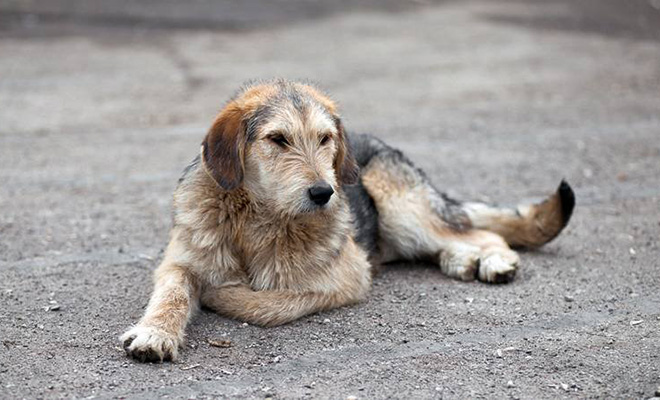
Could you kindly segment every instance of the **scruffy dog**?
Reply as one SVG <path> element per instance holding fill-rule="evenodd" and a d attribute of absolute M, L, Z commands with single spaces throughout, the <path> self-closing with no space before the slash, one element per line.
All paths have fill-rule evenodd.
<path fill-rule="evenodd" d="M 435 189 L 421 170 L 417 169 L 406 157 L 373 136 L 347 135 L 332 100 L 309 84 L 278 80 L 252 84 L 242 89 L 217 116 L 202 145 L 200 155 L 186 169 L 174 194 L 174 223 L 165 257 L 155 273 L 155 288 L 143 319 L 120 338 L 128 355 L 140 361 L 175 360 L 189 318 L 200 304 L 228 317 L 263 326 L 281 325 L 311 313 L 356 303 L 366 298 L 372 278 L 372 265 L 400 259 L 427 259 L 438 264 L 442 272 L 453 278 L 495 283 L 508 282 L 515 276 L 520 257 L 508 246 L 538 247 L 555 238 L 567 223 L 574 207 L 574 193 L 564 181 L 555 194 L 542 203 L 506 209 L 479 203 L 454 201 Z"/>

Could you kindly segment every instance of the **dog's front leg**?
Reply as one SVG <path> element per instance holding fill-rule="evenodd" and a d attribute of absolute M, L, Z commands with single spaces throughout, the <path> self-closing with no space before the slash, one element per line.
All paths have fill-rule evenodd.
<path fill-rule="evenodd" d="M 351 296 L 347 293 L 297 292 L 289 290 L 267 290 L 255 291 L 247 285 L 238 285 L 216 288 L 206 288 L 201 297 L 202 304 L 225 316 L 261 326 L 274 326 L 287 323 L 309 314 L 358 302 L 363 299 L 365 294 Z"/>
<path fill-rule="evenodd" d="M 155 287 L 144 316 L 137 325 L 119 337 L 128 355 L 142 362 L 148 361 L 155 362 L 175 360 L 177 358 L 178 348 L 183 342 L 185 328 L 193 310 L 197 307 L 199 290 L 195 277 L 185 268 L 173 263 L 167 256 L 155 273 Z"/>
<path fill-rule="evenodd" d="M 365 252 L 349 237 L 346 241 L 338 257 L 332 260 L 332 267 L 324 274 L 320 275 L 304 289 L 298 290 L 283 289 L 263 290 L 255 290 L 247 284 L 235 284 L 217 287 L 211 286 L 204 287 L 201 294 L 201 304 L 225 316 L 261 326 L 273 326 L 287 323 L 306 315 L 359 302 L 366 298 L 371 282 L 371 268 Z"/>

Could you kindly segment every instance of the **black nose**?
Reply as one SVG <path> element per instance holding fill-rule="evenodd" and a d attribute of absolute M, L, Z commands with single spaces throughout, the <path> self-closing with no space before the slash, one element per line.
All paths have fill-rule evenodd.
<path fill-rule="evenodd" d="M 331 197 L 334 192 L 333 188 L 327 183 L 323 182 L 324 183 L 319 183 L 310 188 L 308 192 L 310 199 L 316 204 L 320 206 L 325 204 L 329 201 Z"/>

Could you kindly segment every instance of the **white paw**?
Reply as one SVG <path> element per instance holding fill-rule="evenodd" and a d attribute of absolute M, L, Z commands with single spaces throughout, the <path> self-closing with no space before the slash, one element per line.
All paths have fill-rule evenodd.
<path fill-rule="evenodd" d="M 157 328 L 141 326 L 136 326 L 129 330 L 119 338 L 128 356 L 142 362 L 151 362 L 174 361 L 177 357 L 180 340 L 174 335 L 169 334 Z"/>
<path fill-rule="evenodd" d="M 479 280 L 483 282 L 496 283 L 507 283 L 513 280 L 516 274 L 519 258 L 515 252 L 511 251 L 512 252 L 496 253 L 488 255 L 481 260 L 478 276 Z"/>
<path fill-rule="evenodd" d="M 443 251 L 440 255 L 440 259 L 439 261 L 442 272 L 451 277 L 460 279 L 464 281 L 469 281 L 474 280 L 480 264 L 480 251 L 478 247 L 463 245 L 465 246 L 456 247 L 449 251 Z"/>

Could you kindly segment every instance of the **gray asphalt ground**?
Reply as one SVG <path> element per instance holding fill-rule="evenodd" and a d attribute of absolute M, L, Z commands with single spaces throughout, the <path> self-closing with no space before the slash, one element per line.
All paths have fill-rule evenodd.
<path fill-rule="evenodd" d="M 624 0 L 376 2 L 319 2 L 302 0 L 259 2 L 51 0 L 47 2 L 0 1 L 0 398 L 335 398 L 650 398 L 660 385 L 660 2 Z M 448 280 L 433 266 L 405 263 L 389 266 L 377 279 L 367 303 L 307 317 L 286 326 L 262 330 L 203 311 L 194 319 L 179 363 L 140 365 L 125 357 L 116 337 L 141 316 L 151 291 L 151 275 L 167 242 L 171 195 L 181 170 L 194 155 L 215 113 L 244 80 L 277 76 L 316 80 L 339 100 L 349 130 L 375 133 L 400 148 L 425 168 L 436 184 L 457 197 L 511 203 L 542 198 L 565 177 L 576 190 L 577 204 L 573 220 L 561 236 L 539 251 L 522 253 L 522 269 L 513 284 L 497 286 Z M 210 347 L 208 339 L 230 339 L 231 348 Z"/>

